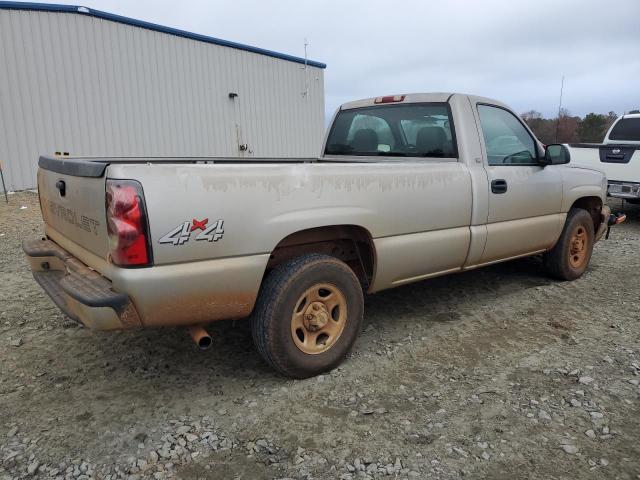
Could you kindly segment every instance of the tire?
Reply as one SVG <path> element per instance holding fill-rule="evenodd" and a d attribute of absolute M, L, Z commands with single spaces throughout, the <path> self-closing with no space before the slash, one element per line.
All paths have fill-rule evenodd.
<path fill-rule="evenodd" d="M 296 378 L 307 378 L 332 369 L 341 363 L 351 349 L 361 329 L 364 307 L 362 287 L 354 272 L 343 262 L 333 257 L 317 254 L 308 254 L 282 263 L 269 273 L 262 285 L 251 318 L 252 337 L 258 351 L 265 361 L 281 374 Z"/>
<path fill-rule="evenodd" d="M 563 280 L 574 280 L 582 276 L 589 264 L 591 258 L 594 242 L 594 230 L 593 219 L 587 211 L 582 209 L 571 209 L 568 214 L 560 238 L 552 250 L 545 255 L 545 266 L 547 271 L 551 276 Z"/>

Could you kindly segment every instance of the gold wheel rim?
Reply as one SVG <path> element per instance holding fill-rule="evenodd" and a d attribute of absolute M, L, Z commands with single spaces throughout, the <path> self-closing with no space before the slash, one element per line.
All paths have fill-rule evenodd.
<path fill-rule="evenodd" d="M 307 289 L 299 298 L 295 305 L 291 320 L 291 332 L 293 340 L 298 349 L 307 354 L 320 354 L 326 352 L 336 343 L 343 331 L 347 321 L 347 305 L 346 298 L 336 286 L 328 283 L 318 283 Z"/>
<path fill-rule="evenodd" d="M 569 262 L 572 267 L 576 269 L 581 268 L 584 264 L 587 258 L 588 248 L 588 238 L 586 230 L 583 226 L 579 225 L 575 230 L 571 238 L 569 245 Z"/>

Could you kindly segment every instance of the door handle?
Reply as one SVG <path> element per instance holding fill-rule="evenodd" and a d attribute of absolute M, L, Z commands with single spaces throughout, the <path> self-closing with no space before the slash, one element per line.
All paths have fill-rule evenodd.
<path fill-rule="evenodd" d="M 496 194 L 500 194 L 508 192 L 507 191 L 507 184 L 506 180 L 502 179 L 491 180 L 491 189 L 492 193 Z"/>

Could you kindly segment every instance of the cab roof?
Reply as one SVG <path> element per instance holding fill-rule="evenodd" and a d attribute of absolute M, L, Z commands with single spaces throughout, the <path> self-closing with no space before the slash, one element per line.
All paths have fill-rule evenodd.
<path fill-rule="evenodd" d="M 346 110 L 358 108 L 382 105 L 397 104 L 426 103 L 440 103 L 448 102 L 454 96 L 462 96 L 467 98 L 472 102 L 487 103 L 502 106 L 506 106 L 501 102 L 485 97 L 453 92 L 435 92 L 431 93 L 416 93 L 388 95 L 357 100 L 345 103 L 341 105 L 340 110 Z M 402 100 L 396 100 L 388 102 L 379 101 L 384 98 L 393 98 L 391 97 L 399 98 L 403 97 Z"/>

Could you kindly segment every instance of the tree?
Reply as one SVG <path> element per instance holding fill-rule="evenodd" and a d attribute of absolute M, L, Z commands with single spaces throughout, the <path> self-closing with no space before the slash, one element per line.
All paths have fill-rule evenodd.
<path fill-rule="evenodd" d="M 525 122 L 529 123 L 529 122 L 542 119 L 542 114 L 539 112 L 535 110 L 531 110 L 522 114 L 521 113 L 521 117 Z"/>
<path fill-rule="evenodd" d="M 613 111 L 609 111 L 607 115 L 606 119 L 605 132 L 605 136 L 606 134 L 606 130 L 607 132 L 617 118 L 617 114 Z"/>
<path fill-rule="evenodd" d="M 546 144 L 554 142 L 554 124 L 553 120 L 543 118 L 541 113 L 535 110 L 531 110 L 522 114 L 521 117 L 531 129 L 539 140 Z"/>
<path fill-rule="evenodd" d="M 591 113 L 587 115 L 582 119 L 577 116 L 572 116 L 570 112 L 565 109 L 561 109 L 558 117 L 552 118 L 544 118 L 542 114 L 536 110 L 532 110 L 522 113 L 521 117 L 531 129 L 539 140 L 544 144 L 561 143 L 574 143 L 578 142 L 599 143 L 603 140 L 606 132 L 617 118 L 617 114 L 611 110 L 606 115 L 602 114 Z"/>
<path fill-rule="evenodd" d="M 559 113 L 560 114 L 556 121 L 556 129 L 554 143 L 573 143 L 578 141 L 578 128 L 580 121 L 580 117 L 572 116 L 569 111 L 565 109 L 561 109 Z"/>
<path fill-rule="evenodd" d="M 602 142 L 611 119 L 610 115 L 615 112 L 610 112 L 609 116 L 601 115 L 603 114 L 590 113 L 585 116 L 578 126 L 578 135 L 581 142 L 598 143 Z"/>

